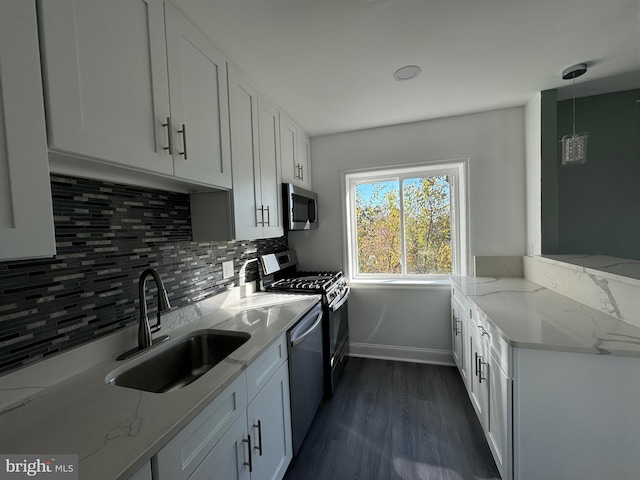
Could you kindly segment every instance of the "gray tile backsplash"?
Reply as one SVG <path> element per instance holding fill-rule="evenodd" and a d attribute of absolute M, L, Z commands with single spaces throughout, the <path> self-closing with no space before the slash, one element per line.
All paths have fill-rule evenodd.
<path fill-rule="evenodd" d="M 189 195 L 52 174 L 51 180 L 57 248 L 56 257 L 46 259 L 0 262 L 0 372 L 5 372 L 106 335 L 137 321 L 139 313 L 137 285 L 140 272 L 149 266 L 159 270 L 173 308 L 209 297 L 243 281 L 249 282 L 258 279 L 258 266 L 252 260 L 265 253 L 280 251 L 287 249 L 287 237 L 249 241 L 213 242 L 196 243 L 191 241 Z M 234 278 L 222 279 L 222 261 L 234 260 Z M 156 295 L 150 294 L 150 320 L 154 321 L 152 308 Z M 238 277 L 239 271 L 247 263 L 243 280 Z M 152 292 L 153 281 L 146 287 Z"/>

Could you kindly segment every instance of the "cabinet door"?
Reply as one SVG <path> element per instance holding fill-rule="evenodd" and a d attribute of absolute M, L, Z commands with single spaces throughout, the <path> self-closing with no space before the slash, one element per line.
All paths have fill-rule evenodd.
<path fill-rule="evenodd" d="M 284 114 L 280 113 L 279 117 L 280 139 L 281 164 L 283 181 L 299 184 L 297 160 L 296 155 L 296 144 L 297 128 Z"/>
<path fill-rule="evenodd" d="M 249 467 L 250 458 L 249 453 L 249 448 L 252 448 L 252 444 L 248 441 L 246 417 L 242 415 L 235 422 L 232 426 L 190 477 L 189 480 L 247 480 L 252 479 Z"/>
<path fill-rule="evenodd" d="M 298 178 L 300 185 L 307 189 L 311 190 L 311 176 L 310 141 L 308 136 L 303 131 L 298 128 L 297 130 L 296 145 L 296 153 L 299 172 Z"/>
<path fill-rule="evenodd" d="M 129 478 L 129 480 L 152 480 L 152 470 L 150 462 L 148 462 Z"/>
<path fill-rule="evenodd" d="M 469 392 L 471 401 L 483 427 L 486 430 L 488 418 L 488 408 L 489 388 L 487 379 L 489 374 L 488 363 L 485 353 L 485 346 L 479 332 L 475 327 L 470 319 L 468 326 L 468 334 L 469 338 L 471 375 L 469 383 Z"/>
<path fill-rule="evenodd" d="M 163 7 L 161 0 L 61 0 L 54 2 L 43 0 L 39 2 L 40 33 L 44 49 L 43 63 L 45 72 L 49 144 L 52 149 L 165 174 L 173 174 L 173 160 L 164 147 L 168 146 L 168 131 L 163 125 L 169 115 L 169 104 Z"/>
<path fill-rule="evenodd" d="M 166 24 L 166 39 L 168 64 L 174 163 L 174 170 L 176 177 L 204 184 L 226 188 L 231 188 L 231 166 L 229 140 L 229 120 L 227 88 L 226 60 L 207 38 L 182 16 L 170 3 L 165 2 Z"/>
<path fill-rule="evenodd" d="M 511 380 L 499 366 L 499 362 L 495 361 L 491 355 L 490 366 L 490 374 L 488 378 L 490 395 L 489 400 L 489 406 L 487 430 L 487 437 L 496 463 L 501 474 L 502 480 L 509 480 L 511 476 L 510 460 L 511 456 L 510 452 L 511 412 L 512 401 L 511 392 Z"/>
<path fill-rule="evenodd" d="M 462 309 L 457 301 L 452 299 L 451 311 L 452 331 L 452 352 L 455 363 L 459 370 L 465 384 L 467 383 L 467 371 L 465 367 L 464 342 L 464 338 L 466 334 L 466 322 L 463 322 L 464 317 L 463 316 Z"/>
<path fill-rule="evenodd" d="M 235 235 L 235 239 L 249 239 L 262 238 L 262 208 L 260 184 L 260 167 L 257 148 L 258 143 L 257 116 L 257 90 L 243 77 L 230 66 L 228 76 L 232 159 Z"/>
<path fill-rule="evenodd" d="M 281 177 L 280 146 L 279 117 L 278 110 L 262 96 L 258 95 L 259 149 L 262 205 L 265 210 L 265 224 L 263 228 L 263 238 L 279 237 L 283 235 L 282 210 Z"/>
<path fill-rule="evenodd" d="M 154 480 L 183 480 L 189 478 L 199 465 L 222 439 L 235 420 L 240 417 L 243 421 L 243 432 L 246 432 L 246 417 L 245 413 L 247 404 L 246 377 L 242 375 L 236 379 L 179 432 L 158 453 L 155 458 L 155 465 Z"/>
<path fill-rule="evenodd" d="M 285 362 L 274 376 L 249 405 L 247 409 L 248 426 L 253 440 L 253 469 L 252 480 L 281 480 L 292 458 L 291 418 L 289 390 L 288 362 Z"/>
<path fill-rule="evenodd" d="M 0 260 L 50 256 L 56 254 L 47 152 L 39 54 L 35 4 L 21 0 L 8 0 L 0 3 Z"/>

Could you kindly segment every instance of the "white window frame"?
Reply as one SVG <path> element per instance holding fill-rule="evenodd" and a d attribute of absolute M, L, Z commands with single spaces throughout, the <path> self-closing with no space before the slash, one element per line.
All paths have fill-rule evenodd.
<path fill-rule="evenodd" d="M 346 256 L 345 263 L 349 282 L 364 284 L 449 284 L 449 275 L 466 275 L 468 271 L 469 248 L 468 233 L 468 209 L 467 205 L 468 191 L 467 175 L 468 167 L 468 159 L 455 159 L 410 165 L 363 169 L 343 172 L 343 210 L 346 222 Z M 445 175 L 450 176 L 452 225 L 452 273 L 443 275 L 401 274 L 368 274 L 358 273 L 355 215 L 355 201 L 354 188 L 357 184 L 408 178 L 414 178 L 420 176 L 440 176 Z M 402 242 L 405 243 L 403 219 L 401 215 Z M 402 261 L 404 271 L 406 267 L 404 257 Z M 403 256 L 405 250 L 403 244 Z"/>

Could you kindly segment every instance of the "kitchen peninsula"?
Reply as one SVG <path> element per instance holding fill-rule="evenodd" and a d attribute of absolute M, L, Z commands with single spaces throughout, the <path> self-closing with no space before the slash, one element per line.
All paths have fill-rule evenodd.
<path fill-rule="evenodd" d="M 631 478 L 640 468 L 640 422 L 636 413 L 640 395 L 640 327 L 616 318 L 522 278 L 452 277 L 452 334 L 455 359 L 503 479 L 575 478 L 588 479 L 611 478 Z"/>

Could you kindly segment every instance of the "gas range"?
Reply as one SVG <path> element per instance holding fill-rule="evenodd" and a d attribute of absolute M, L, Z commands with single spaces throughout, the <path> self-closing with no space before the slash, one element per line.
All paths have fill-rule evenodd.
<path fill-rule="evenodd" d="M 345 277 L 341 271 L 333 272 L 319 272 L 297 271 L 297 254 L 293 250 L 261 256 L 261 280 L 264 289 L 268 291 L 288 292 L 303 294 L 320 294 L 322 298 L 323 320 L 323 345 L 324 369 L 326 378 L 325 387 L 325 394 L 330 397 L 335 390 L 344 368 L 349 349 L 348 311 L 347 302 L 350 290 Z"/>
<path fill-rule="evenodd" d="M 297 272 L 297 257 L 294 250 L 262 256 L 262 280 L 264 289 L 268 291 L 285 291 L 295 293 L 314 293 L 323 295 L 323 303 L 332 307 L 345 298 L 349 294 L 349 289 L 344 274 L 340 271 L 335 272 L 317 271 L 305 271 Z"/>
<path fill-rule="evenodd" d="M 295 291 L 302 290 L 311 291 L 317 293 L 323 293 L 329 290 L 332 284 L 336 282 L 340 272 L 336 273 L 330 272 L 297 272 L 298 276 L 283 278 L 276 281 L 270 285 L 270 288 L 277 289 L 281 289 Z"/>

